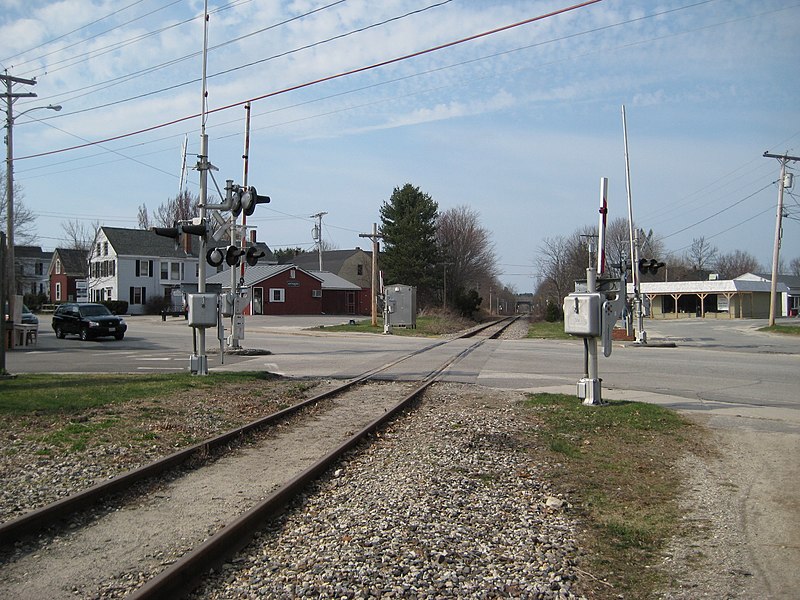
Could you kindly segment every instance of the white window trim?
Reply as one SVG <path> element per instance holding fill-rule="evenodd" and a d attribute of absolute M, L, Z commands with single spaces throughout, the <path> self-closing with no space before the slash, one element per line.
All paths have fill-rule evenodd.
<path fill-rule="evenodd" d="M 285 303 L 285 290 L 282 288 L 269 288 L 269 303 Z M 279 299 L 275 299 L 275 292 L 279 292 Z"/>

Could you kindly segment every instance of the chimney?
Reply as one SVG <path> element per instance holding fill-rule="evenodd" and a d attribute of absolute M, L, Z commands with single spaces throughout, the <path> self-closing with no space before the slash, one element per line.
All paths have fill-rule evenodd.
<path fill-rule="evenodd" d="M 257 234 L 256 230 L 251 230 L 250 233 L 250 242 L 254 244 L 256 243 L 256 234 Z"/>
<path fill-rule="evenodd" d="M 184 233 L 182 235 L 182 246 L 184 251 L 187 255 L 191 255 L 192 251 L 193 239 L 194 236 Z"/>

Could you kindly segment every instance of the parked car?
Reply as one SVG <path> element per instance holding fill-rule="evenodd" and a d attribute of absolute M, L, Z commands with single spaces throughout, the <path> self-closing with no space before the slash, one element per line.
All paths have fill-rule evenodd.
<path fill-rule="evenodd" d="M 22 316 L 21 318 L 22 324 L 29 325 L 34 325 L 38 326 L 39 322 L 37 317 L 27 306 L 23 304 L 22 309 Z"/>
<path fill-rule="evenodd" d="M 116 340 L 122 340 L 127 329 L 127 325 L 122 317 L 112 314 L 107 307 L 101 304 L 85 303 L 66 303 L 58 306 L 53 314 L 52 327 L 57 337 L 62 340 L 67 334 L 77 334 L 83 340 L 101 337 L 113 336 Z"/>

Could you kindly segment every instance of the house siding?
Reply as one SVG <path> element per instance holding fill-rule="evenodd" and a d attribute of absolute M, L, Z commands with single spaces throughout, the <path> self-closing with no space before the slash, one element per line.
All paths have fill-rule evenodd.
<path fill-rule="evenodd" d="M 317 279 L 298 269 L 289 269 L 259 282 L 252 287 L 262 289 L 262 310 L 260 314 L 269 315 L 305 315 L 322 314 L 322 303 L 321 298 L 312 297 L 312 290 L 321 290 L 321 282 Z M 272 301 L 270 291 L 274 289 L 283 290 L 283 302 Z M 295 277 L 291 278 L 291 271 L 295 272 Z"/>

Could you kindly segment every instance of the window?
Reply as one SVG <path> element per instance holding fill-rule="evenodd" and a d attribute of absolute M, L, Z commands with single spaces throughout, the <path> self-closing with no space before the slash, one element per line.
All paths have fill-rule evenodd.
<path fill-rule="evenodd" d="M 285 300 L 285 290 L 280 288 L 270 288 L 269 295 L 270 302 L 275 303 L 283 303 Z"/>
<path fill-rule="evenodd" d="M 58 302 L 62 300 L 61 291 L 61 284 L 60 282 L 56 282 L 55 287 L 55 300 Z"/>
<path fill-rule="evenodd" d="M 58 259 L 56 260 L 55 269 L 55 273 L 57 274 L 61 274 L 61 263 L 60 259 Z"/>
<path fill-rule="evenodd" d="M 39 276 L 43 275 L 44 269 L 44 264 L 40 262 L 37 262 L 35 266 L 35 273 L 38 277 Z"/>
<path fill-rule="evenodd" d="M 295 279 L 296 277 L 296 269 L 291 269 L 289 275 L 290 279 Z"/>
<path fill-rule="evenodd" d="M 99 256 L 101 255 L 101 243 L 99 242 L 97 242 L 96 247 L 96 255 Z"/>
<path fill-rule="evenodd" d="M 362 264 L 358 264 L 357 267 L 357 274 L 358 276 L 362 276 L 363 274 L 363 266 Z"/>
<path fill-rule="evenodd" d="M 136 277 L 153 277 L 153 261 L 150 261 L 142 259 L 136 259 Z"/>
<path fill-rule="evenodd" d="M 142 287 L 135 287 L 131 286 L 130 289 L 130 295 L 129 300 L 130 304 L 137 304 L 141 305 L 146 303 L 146 288 Z"/>
<path fill-rule="evenodd" d="M 166 280 L 168 279 L 169 267 L 169 263 L 167 262 L 162 261 L 160 264 L 160 279 L 162 280 Z"/>
<path fill-rule="evenodd" d="M 170 263 L 170 278 L 173 280 L 181 280 L 180 273 L 180 269 L 181 263 L 175 262 Z"/>
<path fill-rule="evenodd" d="M 320 289 L 312 289 L 312 298 L 321 298 L 322 296 L 322 290 Z"/>
<path fill-rule="evenodd" d="M 108 243 L 106 240 L 103 244 L 103 255 L 106 256 L 108 255 Z"/>

